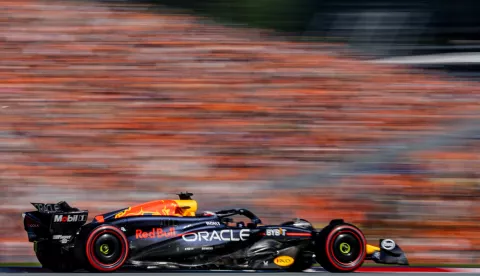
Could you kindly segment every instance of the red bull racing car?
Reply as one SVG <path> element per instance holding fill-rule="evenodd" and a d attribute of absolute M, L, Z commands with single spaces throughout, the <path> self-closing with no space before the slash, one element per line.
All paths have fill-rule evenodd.
<path fill-rule="evenodd" d="M 197 213 L 197 202 L 191 198 L 192 193 L 179 193 L 179 200 L 159 200 L 145 203 L 96 216 L 91 222 L 87 223 L 88 211 L 70 207 L 65 201 L 54 204 L 33 203 L 37 211 L 23 213 L 24 225 L 29 241 L 34 243 L 34 250 L 39 261 L 43 267 L 52 271 L 65 272 L 83 269 L 99 272 L 111 272 L 124 268 L 195 269 L 231 269 L 301 271 L 306 270 L 318 262 L 325 270 L 332 272 L 354 272 L 368 259 L 376 263 L 408 265 L 407 258 L 401 248 L 392 239 L 381 239 L 378 246 L 368 245 L 365 236 L 359 228 L 340 219 L 333 220 L 324 229 L 316 229 L 306 220 L 296 219 L 277 225 L 263 225 L 261 220 L 249 210 L 240 208 L 213 212 Z M 241 216 L 249 222 L 233 221 L 234 216 Z"/>

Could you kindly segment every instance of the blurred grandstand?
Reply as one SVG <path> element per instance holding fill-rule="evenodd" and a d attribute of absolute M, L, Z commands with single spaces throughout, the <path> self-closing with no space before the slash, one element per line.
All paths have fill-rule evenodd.
<path fill-rule="evenodd" d="M 310 220 L 320 227 L 331 219 L 341 217 L 361 225 L 372 240 L 387 235 L 399 240 L 409 254 L 411 262 L 479 263 L 480 196 L 480 86 L 474 82 L 448 80 L 438 77 L 414 73 L 402 67 L 373 64 L 344 57 L 329 44 L 289 42 L 269 31 L 227 27 L 162 7 L 153 12 L 149 5 L 116 4 L 95 2 L 17 0 L 2 2 L 0 35 L 0 88 L 1 208 L 0 261 L 34 261 L 32 245 L 28 243 L 22 227 L 20 212 L 31 209 L 30 202 L 67 200 L 71 205 L 89 209 L 92 215 L 142 201 L 168 197 L 179 191 L 192 191 L 202 210 L 244 205 L 264 217 L 266 222 L 277 222 L 299 216 Z"/>

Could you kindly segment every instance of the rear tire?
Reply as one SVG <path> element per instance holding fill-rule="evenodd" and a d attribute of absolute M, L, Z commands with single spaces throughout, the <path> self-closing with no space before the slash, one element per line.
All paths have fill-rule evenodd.
<path fill-rule="evenodd" d="M 366 257 L 366 240 L 364 235 L 361 230 L 351 224 L 343 223 L 338 223 L 340 224 L 329 225 L 321 232 L 317 242 L 316 260 L 321 264 L 324 269 L 330 272 L 344 273 L 353 272 L 359 268 L 363 263 Z"/>
<path fill-rule="evenodd" d="M 112 272 L 122 267 L 128 256 L 129 250 L 128 241 L 124 233 L 116 227 L 109 225 L 103 225 L 94 229 L 88 236 L 85 245 L 85 251 L 88 264 L 89 265 L 88 270 L 98 272 Z"/>

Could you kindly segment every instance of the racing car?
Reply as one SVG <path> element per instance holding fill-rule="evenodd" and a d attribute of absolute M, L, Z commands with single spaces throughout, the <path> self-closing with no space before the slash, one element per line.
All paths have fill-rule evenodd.
<path fill-rule="evenodd" d="M 367 244 L 365 236 L 359 228 L 340 219 L 335 219 L 322 229 L 315 229 L 309 221 L 299 218 L 276 225 L 263 225 L 261 219 L 249 210 L 241 208 L 197 213 L 197 201 L 192 199 L 192 193 L 177 193 L 178 199 L 152 201 L 96 216 L 87 224 L 88 211 L 72 207 L 65 201 L 54 203 L 31 203 L 38 210 L 23 213 L 24 228 L 28 235 L 28 240 L 34 244 L 34 251 L 43 268 L 56 272 L 66 272 L 78 270 L 85 270 L 99 272 L 112 272 L 124 268 L 147 269 L 151 268 L 164 269 L 209 269 L 303 271 L 318 263 L 328 272 L 354 272 L 367 260 L 383 264 L 409 265 L 404 251 L 391 239 L 380 239 L 378 246 Z M 237 222 L 233 217 L 242 217 Z"/>

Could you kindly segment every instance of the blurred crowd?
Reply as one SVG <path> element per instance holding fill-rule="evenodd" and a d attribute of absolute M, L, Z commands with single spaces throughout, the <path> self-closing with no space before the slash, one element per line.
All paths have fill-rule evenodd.
<path fill-rule="evenodd" d="M 35 261 L 32 248 L 23 229 L 21 213 L 32 209 L 30 202 L 57 202 L 64 199 L 73 206 L 90 210 L 91 216 L 144 201 L 176 197 L 175 193 L 183 191 L 193 192 L 201 210 L 216 210 L 235 206 L 248 208 L 272 223 L 303 216 L 320 227 L 339 216 L 362 227 L 372 242 L 381 237 L 397 238 L 412 262 L 479 263 L 480 196 L 480 86 L 474 82 L 448 80 L 399 68 L 375 65 L 349 58 L 325 45 L 313 45 L 283 40 L 270 32 L 221 26 L 204 19 L 162 8 L 153 11 L 144 5 L 102 4 L 96 2 L 16 0 L 2 2 L 0 13 L 0 162 L 1 211 L 0 261 Z"/>

